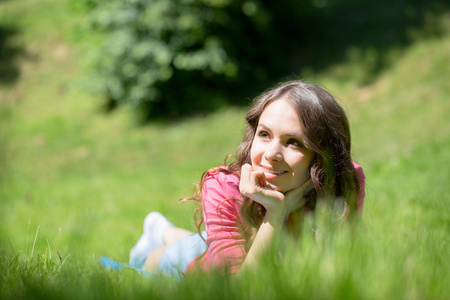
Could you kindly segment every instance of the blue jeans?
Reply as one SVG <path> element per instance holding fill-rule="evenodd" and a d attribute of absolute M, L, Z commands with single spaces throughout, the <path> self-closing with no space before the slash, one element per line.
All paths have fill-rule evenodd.
<path fill-rule="evenodd" d="M 178 241 L 168 248 L 167 250 L 163 255 L 158 265 L 158 269 L 157 273 L 168 276 L 172 276 L 177 279 L 179 279 L 183 276 L 186 269 L 190 262 L 199 255 L 206 251 L 207 248 L 205 243 L 198 233 L 186 237 Z M 135 269 L 136 271 L 145 276 L 154 276 L 155 274 L 147 272 L 142 269 L 138 268 L 127 263 L 118 262 L 106 257 L 100 257 L 99 262 L 104 268 L 121 271 L 123 267 Z M 206 231 L 202 231 L 202 236 L 206 241 Z"/>
<path fill-rule="evenodd" d="M 194 234 L 186 237 L 178 241 L 167 249 L 167 250 L 163 255 L 158 265 L 158 274 L 169 275 L 179 278 L 182 277 L 189 263 L 199 255 L 206 251 L 207 248 L 205 243 L 198 233 Z M 206 231 L 203 231 L 202 234 L 203 238 L 206 239 Z"/>

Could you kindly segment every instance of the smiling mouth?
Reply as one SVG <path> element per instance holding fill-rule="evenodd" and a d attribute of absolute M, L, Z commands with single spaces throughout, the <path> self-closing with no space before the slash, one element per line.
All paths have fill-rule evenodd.
<path fill-rule="evenodd" d="M 272 170 L 264 168 L 264 172 L 267 174 L 274 176 L 282 175 L 283 174 L 287 173 L 287 171 L 284 171 Z"/>

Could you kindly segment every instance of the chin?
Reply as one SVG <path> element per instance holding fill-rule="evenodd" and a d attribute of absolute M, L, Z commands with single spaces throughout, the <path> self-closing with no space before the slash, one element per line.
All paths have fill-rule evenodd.
<path fill-rule="evenodd" d="M 284 188 L 283 190 L 283 188 L 276 185 L 272 184 L 269 183 L 269 187 L 274 190 L 279 192 L 284 193 L 286 192 Z"/>

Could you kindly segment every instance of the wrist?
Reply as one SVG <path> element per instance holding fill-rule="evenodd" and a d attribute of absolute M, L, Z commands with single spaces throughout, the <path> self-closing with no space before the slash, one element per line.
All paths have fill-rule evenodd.
<path fill-rule="evenodd" d="M 267 222 L 273 225 L 274 226 L 281 226 L 284 224 L 286 217 L 286 212 L 282 210 L 268 210 L 265 215 L 263 221 L 263 222 Z"/>

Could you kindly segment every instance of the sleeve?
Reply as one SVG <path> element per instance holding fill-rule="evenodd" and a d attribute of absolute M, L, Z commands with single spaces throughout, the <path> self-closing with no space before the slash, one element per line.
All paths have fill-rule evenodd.
<path fill-rule="evenodd" d="M 365 183 L 366 179 L 365 175 L 361 166 L 353 162 L 353 165 L 358 175 L 359 180 L 360 184 L 360 188 L 356 206 L 356 208 L 360 215 L 361 213 L 362 215 L 363 205 L 364 207 L 365 189 Z"/>
<path fill-rule="evenodd" d="M 202 196 L 203 214 L 207 235 L 206 243 L 208 247 L 205 257 L 206 266 L 202 266 L 209 269 L 213 268 L 230 273 L 235 273 L 240 267 L 246 256 L 245 246 L 247 242 L 242 223 L 242 218 L 240 214 L 241 197 L 236 183 L 231 181 L 220 180 L 227 176 L 223 173 L 215 173 L 206 177 L 202 191 Z M 239 195 L 239 199 L 235 196 Z"/>

